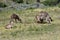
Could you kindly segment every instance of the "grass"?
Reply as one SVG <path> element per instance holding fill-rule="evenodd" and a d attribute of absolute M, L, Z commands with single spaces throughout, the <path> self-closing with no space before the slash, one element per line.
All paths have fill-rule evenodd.
<path fill-rule="evenodd" d="M 60 40 L 60 19 L 58 18 L 60 15 L 60 10 L 59 12 L 60 8 L 56 7 L 46 7 L 48 8 L 40 9 L 42 8 L 37 9 L 33 9 L 23 10 L 18 11 L 16 10 L 12 10 L 4 11 L 0 12 L 0 40 Z M 40 24 L 36 23 L 35 17 L 36 13 L 37 15 L 39 11 L 43 11 L 41 10 L 46 11 L 49 13 L 53 20 L 54 21 L 50 23 L 52 24 L 46 24 L 48 23 L 44 24 Z M 10 15 L 15 12 L 20 16 L 18 17 L 22 17 L 21 18 L 23 22 L 24 23 L 19 23 L 19 22 L 14 24 L 14 27 L 11 29 L 5 29 L 5 25 L 9 22 L 10 18 Z"/>

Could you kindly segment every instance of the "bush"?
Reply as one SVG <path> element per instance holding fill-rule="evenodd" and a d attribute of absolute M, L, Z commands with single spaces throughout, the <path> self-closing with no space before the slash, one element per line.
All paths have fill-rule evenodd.
<path fill-rule="evenodd" d="M 45 5 L 52 6 L 57 4 L 58 2 L 58 0 L 47 0 L 42 3 Z"/>
<path fill-rule="evenodd" d="M 3 3 L 0 3 L 0 7 L 7 7 L 7 5 Z"/>
<path fill-rule="evenodd" d="M 60 3 L 56 5 L 59 7 L 60 9 Z"/>
<path fill-rule="evenodd" d="M 23 3 L 23 0 L 13 0 L 14 2 L 19 3 Z"/>

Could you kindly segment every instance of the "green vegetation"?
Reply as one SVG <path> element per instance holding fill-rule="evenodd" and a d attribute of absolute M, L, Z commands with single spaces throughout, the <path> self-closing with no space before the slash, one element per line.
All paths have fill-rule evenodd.
<path fill-rule="evenodd" d="M 45 8 L 43 5 L 42 7 L 44 7 L 44 8 L 39 7 L 39 8 L 34 9 L 34 8 L 30 8 L 31 5 L 30 4 L 18 4 L 18 3 L 23 3 L 23 2 L 26 2 L 26 0 L 21 0 L 21 1 L 20 0 L 13 0 L 14 2 L 12 2 L 12 0 L 7 0 L 6 2 L 5 0 L 0 0 L 0 8 L 2 7 L 2 9 L 0 9 L 0 40 L 60 40 L 60 8 L 59 7 L 60 7 L 60 3 L 59 4 L 57 3 L 59 0 L 40 0 L 40 2 L 46 5 L 47 5 Z M 38 23 L 36 23 L 35 16 L 41 11 L 45 11 L 49 13 L 50 16 L 52 17 L 53 21 L 51 22 L 51 24 L 47 24 L 46 22 L 45 24 L 38 24 Z M 23 23 L 20 23 L 18 22 L 18 23 L 14 23 L 14 25 L 12 29 L 5 29 L 6 24 L 8 24 L 10 20 L 10 17 L 13 13 L 15 13 L 19 15 L 19 17 L 21 17 L 21 19 L 22 19 Z M 28 3 L 33 3 L 32 6 L 35 7 L 35 4 L 34 3 L 36 3 L 36 0 L 29 0 Z M 7 6 L 6 4 L 10 4 L 10 5 L 8 5 L 9 7 L 6 7 Z M 23 9 L 23 10 L 19 10 L 19 9 Z M 58 4 L 55 6 L 55 4 Z M 47 6 L 50 6 L 50 7 L 47 7 Z M 3 7 L 6 7 L 6 8 L 3 8 Z M 5 1 L 4 3 L 3 1 Z M 26 10 L 25 8 L 27 8 Z M 17 2 L 19 2 L 17 3 Z M 7 3 L 5 4 L 5 3 Z M 52 6 L 52 5 L 54 5 Z M 10 7 L 10 6 L 12 6 Z M 16 2 L 16 3 L 15 2 Z M 15 5 L 16 4 L 16 5 Z M 55 7 L 54 7 L 55 6 Z M 30 9 L 29 9 L 30 8 Z M 24 9 L 25 9 L 25 10 Z"/>
<path fill-rule="evenodd" d="M 7 7 L 7 5 L 3 3 L 0 3 L 0 7 L 5 8 L 3 7 Z"/>
<path fill-rule="evenodd" d="M 46 7 L 48 8 L 40 9 L 42 8 L 37 9 L 33 9 L 23 10 L 19 10 L 19 11 L 11 9 L 7 11 L 5 10 L 1 12 L 0 13 L 0 40 L 60 40 L 60 19 L 59 18 L 60 14 L 60 10 L 59 12 L 60 8 L 58 7 Z M 36 23 L 35 17 L 36 13 L 37 15 L 39 11 L 43 11 L 41 10 L 46 11 L 49 13 L 53 20 L 54 21 L 50 23 L 52 24 L 46 24 L 48 23 L 44 24 L 40 24 Z M 14 27 L 11 29 L 5 29 L 5 25 L 9 22 L 10 18 L 9 20 L 11 14 L 13 13 L 16 12 L 16 14 L 20 15 L 18 16 L 22 18 L 23 23 L 19 23 L 19 22 L 14 24 Z"/>
<path fill-rule="evenodd" d="M 60 0 L 47 0 L 43 2 L 44 5 L 53 6 L 59 3 L 58 1 Z"/>
<path fill-rule="evenodd" d="M 13 0 L 14 2 L 19 3 L 23 3 L 23 0 Z"/>

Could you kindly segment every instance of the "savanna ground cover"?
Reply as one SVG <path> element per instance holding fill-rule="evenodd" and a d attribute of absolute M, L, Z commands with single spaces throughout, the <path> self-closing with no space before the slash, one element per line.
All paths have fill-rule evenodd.
<path fill-rule="evenodd" d="M 12 10 L 6 10 L 8 11 L 5 10 L 1 12 L 0 13 L 0 40 L 60 40 L 60 8 L 58 7 L 49 7 L 45 8 L 41 9 L 42 8 L 34 9 L 20 10 L 19 11 L 11 9 Z M 46 11 L 49 13 L 53 20 L 51 23 L 52 24 L 46 24 L 48 23 L 44 24 L 40 24 L 36 23 L 35 16 L 37 14 L 39 13 L 37 12 L 43 11 L 41 10 Z M 8 22 L 9 24 L 10 18 L 10 17 L 12 13 L 15 13 L 19 15 L 20 18 L 21 16 L 21 18 L 23 22 L 24 23 L 20 23 L 18 22 L 19 23 L 14 23 L 14 27 L 11 29 L 5 29 L 5 26 Z"/>

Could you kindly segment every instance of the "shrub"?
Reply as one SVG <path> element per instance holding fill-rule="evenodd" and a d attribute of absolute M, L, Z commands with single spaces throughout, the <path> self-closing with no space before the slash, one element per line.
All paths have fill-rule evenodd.
<path fill-rule="evenodd" d="M 0 7 L 7 7 L 7 5 L 3 3 L 0 3 Z"/>
<path fill-rule="evenodd" d="M 60 9 L 60 3 L 56 5 L 59 7 Z"/>
<path fill-rule="evenodd" d="M 58 2 L 58 0 L 47 0 L 42 3 L 45 5 L 52 6 L 57 4 Z"/>
<path fill-rule="evenodd" d="M 13 0 L 14 2 L 19 3 L 23 3 L 23 0 Z"/>

